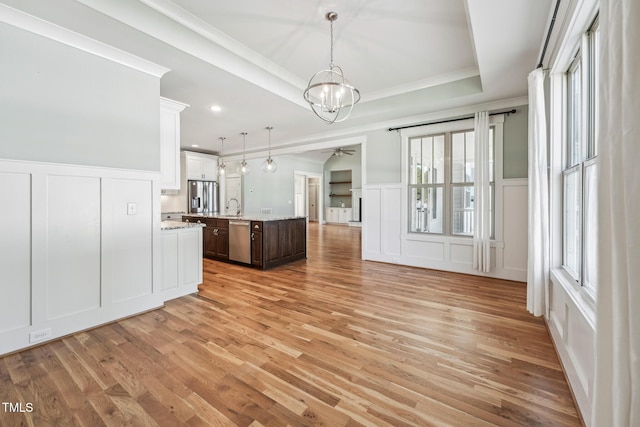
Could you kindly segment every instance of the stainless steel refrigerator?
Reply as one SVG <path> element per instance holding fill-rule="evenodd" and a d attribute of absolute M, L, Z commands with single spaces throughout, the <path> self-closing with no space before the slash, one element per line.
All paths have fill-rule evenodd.
<path fill-rule="evenodd" d="M 188 181 L 188 195 L 189 213 L 202 213 L 206 214 L 219 213 L 219 200 L 218 183 L 215 181 Z"/>

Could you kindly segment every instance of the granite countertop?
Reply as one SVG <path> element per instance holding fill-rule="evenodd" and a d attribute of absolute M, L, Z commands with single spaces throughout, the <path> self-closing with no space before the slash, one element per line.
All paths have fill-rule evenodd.
<path fill-rule="evenodd" d="M 239 216 L 233 215 L 207 214 L 184 214 L 184 216 L 204 218 L 214 218 L 234 220 L 257 221 L 271 221 L 284 220 L 306 218 L 305 216 L 285 215 L 263 214 L 244 214 Z"/>
<path fill-rule="evenodd" d="M 161 221 L 161 230 L 170 230 L 187 228 L 200 227 L 206 227 L 206 224 L 202 223 L 198 223 L 184 222 L 169 220 Z"/>

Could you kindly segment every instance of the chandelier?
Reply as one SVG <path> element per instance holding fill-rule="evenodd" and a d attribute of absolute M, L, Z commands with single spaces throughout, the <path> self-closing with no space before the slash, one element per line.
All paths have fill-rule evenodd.
<path fill-rule="evenodd" d="M 309 83 L 303 94 L 304 98 L 309 104 L 316 115 L 328 124 L 344 121 L 350 115 L 354 105 L 360 101 L 360 93 L 357 89 L 353 87 L 345 76 L 341 68 L 333 63 L 333 23 L 339 15 L 335 12 L 329 12 L 325 16 L 330 23 L 330 34 L 331 36 L 329 69 L 322 70 L 313 75 L 309 81 Z"/>

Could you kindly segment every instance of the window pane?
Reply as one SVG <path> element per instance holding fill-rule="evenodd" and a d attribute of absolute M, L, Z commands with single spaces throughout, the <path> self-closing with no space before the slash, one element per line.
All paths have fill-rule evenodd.
<path fill-rule="evenodd" d="M 409 184 L 422 184 L 423 169 L 422 158 L 422 138 L 411 138 L 409 141 Z"/>
<path fill-rule="evenodd" d="M 472 131 L 452 133 L 452 182 L 462 183 L 474 181 L 474 132 Z"/>
<path fill-rule="evenodd" d="M 580 208 L 579 173 L 579 169 L 577 168 L 569 172 L 566 172 L 564 178 L 564 216 L 563 220 L 564 242 L 564 264 L 577 281 L 579 279 L 580 271 Z"/>
<path fill-rule="evenodd" d="M 584 172 L 584 233 L 583 237 L 584 263 L 584 287 L 595 296 L 597 284 L 597 171 L 596 164 L 593 163 L 585 167 Z"/>
<path fill-rule="evenodd" d="M 452 136 L 452 182 L 464 182 L 464 173 L 465 151 L 465 142 L 464 133 L 454 133 Z"/>
<path fill-rule="evenodd" d="M 591 158 L 596 156 L 598 152 L 598 132 L 599 98 L 598 94 L 599 76 L 599 69 L 598 65 L 599 53 L 600 31 L 598 21 L 596 21 L 589 38 L 589 42 L 591 47 L 591 62 L 590 66 L 591 74 L 590 80 L 591 96 L 589 106 L 590 111 L 591 129 L 592 132 L 589 143 L 589 148 L 588 157 Z"/>
<path fill-rule="evenodd" d="M 452 194 L 453 204 L 453 221 L 452 219 L 453 234 L 473 235 L 474 227 L 474 186 L 465 186 L 463 187 L 457 186 L 453 188 Z"/>
<path fill-rule="evenodd" d="M 430 181 L 434 183 L 440 184 L 444 183 L 444 178 L 445 170 L 444 166 L 445 158 L 445 139 L 444 135 L 437 135 L 432 138 L 433 150 L 433 181 Z"/>
<path fill-rule="evenodd" d="M 580 56 L 574 62 L 568 72 L 568 92 L 567 97 L 568 115 L 567 152 L 567 162 L 566 166 L 569 167 L 576 165 L 580 160 L 581 128 L 581 108 L 582 102 L 581 79 L 581 67 Z"/>
<path fill-rule="evenodd" d="M 413 187 L 410 192 L 410 218 L 409 220 L 411 232 L 435 233 L 442 233 L 443 229 L 443 187 Z"/>
<path fill-rule="evenodd" d="M 436 183 L 440 184 L 444 183 L 444 135 L 436 135 L 434 136 L 428 136 L 411 138 L 409 142 L 410 147 L 409 152 L 410 159 L 409 160 L 409 182 L 411 185 L 430 184 Z"/>
<path fill-rule="evenodd" d="M 489 132 L 489 177 L 490 182 L 494 182 L 494 144 L 495 146 L 494 137 L 494 127 L 490 127 Z"/>

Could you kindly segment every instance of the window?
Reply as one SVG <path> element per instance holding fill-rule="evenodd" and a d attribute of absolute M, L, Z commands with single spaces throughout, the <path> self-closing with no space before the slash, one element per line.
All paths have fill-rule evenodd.
<path fill-rule="evenodd" d="M 566 113 L 563 182 L 563 267 L 575 281 L 586 289 L 591 294 L 595 296 L 597 268 L 596 258 L 597 208 L 596 202 L 597 194 L 597 150 L 598 114 L 597 83 L 598 79 L 597 60 L 599 45 L 599 23 L 597 18 L 583 38 L 582 46 L 566 72 Z"/>
<path fill-rule="evenodd" d="M 472 236 L 474 229 L 474 180 L 475 176 L 474 165 L 474 130 L 469 130 L 458 131 L 413 137 L 409 139 L 409 231 L 416 233 L 429 233 L 468 236 Z M 493 168 L 494 148 L 494 129 L 490 127 L 490 181 L 492 206 L 493 202 L 494 174 Z M 492 213 L 492 236 L 493 234 L 493 208 Z"/>

